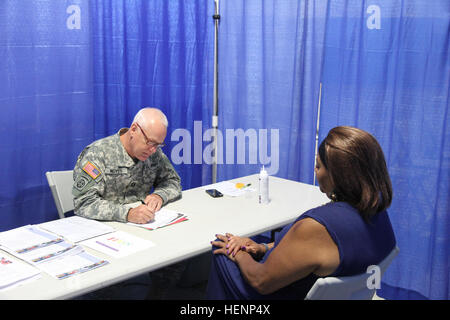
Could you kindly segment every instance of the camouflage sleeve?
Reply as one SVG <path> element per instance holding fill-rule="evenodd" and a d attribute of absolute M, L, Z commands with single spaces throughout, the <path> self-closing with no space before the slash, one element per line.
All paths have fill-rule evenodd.
<path fill-rule="evenodd" d="M 181 197 L 181 180 L 170 161 L 164 153 L 159 149 L 160 156 L 158 160 L 158 174 L 153 185 L 154 187 L 154 193 L 160 196 L 163 200 L 163 204 L 173 201 Z"/>
<path fill-rule="evenodd" d="M 92 219 L 101 220 L 117 221 L 126 222 L 129 208 L 124 205 L 113 201 L 105 200 L 103 197 L 106 188 L 104 176 L 104 166 L 101 157 L 94 155 L 94 153 L 85 150 L 80 155 L 74 169 L 73 177 L 74 179 L 74 184 L 72 189 L 72 193 L 74 197 L 74 211 L 76 215 Z"/>

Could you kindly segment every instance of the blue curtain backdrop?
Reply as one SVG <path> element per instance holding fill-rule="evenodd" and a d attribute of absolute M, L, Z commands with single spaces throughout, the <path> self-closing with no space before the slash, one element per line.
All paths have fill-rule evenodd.
<path fill-rule="evenodd" d="M 450 66 L 449 55 L 450 4 L 447 0 L 373 1 L 347 0 L 317 1 L 295 0 L 221 0 L 219 67 L 219 181 L 258 172 L 264 163 L 274 175 L 312 184 L 319 83 L 322 87 L 319 140 L 335 125 L 354 125 L 373 133 L 384 149 L 394 188 L 394 199 L 390 214 L 401 252 L 385 275 L 379 295 L 391 299 L 412 298 L 449 299 L 449 202 L 450 160 L 448 103 Z M 85 145 L 129 125 L 134 114 L 141 106 L 157 106 L 165 111 L 169 119 L 169 130 L 164 151 L 173 161 L 186 189 L 211 182 L 210 152 L 213 76 L 213 0 L 189 1 L 174 0 L 94 1 L 81 0 L 53 1 L 23 1 L 3 0 L 0 4 L 0 149 L 0 231 L 58 218 L 45 177 L 45 171 L 73 169 L 76 157 Z"/>
<path fill-rule="evenodd" d="M 210 170 L 204 169 L 209 175 L 202 175 L 202 166 L 210 167 L 199 161 L 195 162 L 191 159 L 181 162 L 176 160 L 178 153 L 171 158 L 173 146 L 185 143 L 190 147 L 186 134 L 179 136 L 170 134 L 177 130 L 186 133 L 194 132 L 194 124 L 196 120 L 201 126 L 200 132 L 211 127 L 213 79 L 213 27 L 212 16 L 215 4 L 211 1 L 135 0 L 137 1 L 90 1 L 92 37 L 94 82 L 93 87 L 94 96 L 93 115 L 95 140 L 115 133 L 122 127 L 128 127 L 137 111 L 144 106 L 160 108 L 168 116 L 169 128 L 163 150 L 174 162 L 175 168 L 181 177 L 183 189 L 199 186 L 210 181 Z M 198 148 L 203 148 L 201 140 Z"/>
<path fill-rule="evenodd" d="M 450 59 L 449 53 L 450 1 L 379 1 L 330 1 L 327 10 L 325 44 L 322 80 L 323 86 L 319 136 L 321 141 L 330 129 L 337 125 L 352 125 L 369 131 L 377 138 L 384 150 L 394 190 L 393 202 L 389 211 L 400 250 L 399 256 L 393 262 L 383 279 L 382 288 L 379 294 L 387 298 L 415 298 L 448 299 L 450 295 L 450 215 L 450 128 L 449 95 Z"/>
<path fill-rule="evenodd" d="M 212 96 L 213 25 L 212 20 L 214 4 L 206 1 L 168 1 L 164 0 L 138 1 L 26 1 L 4 0 L 0 3 L 0 106 L 2 113 L 0 124 L 0 180 L 4 182 L 0 186 L 1 231 L 27 224 L 34 224 L 58 218 L 45 175 L 45 171 L 73 169 L 77 156 L 85 146 L 95 140 L 117 132 L 122 127 L 128 126 L 137 110 L 145 106 L 160 107 L 169 117 L 169 133 L 164 150 L 169 156 L 172 148 L 181 138 L 172 143 L 170 133 L 175 127 L 192 132 L 194 121 L 199 121 L 201 132 L 210 127 Z M 202 176 L 202 166 L 210 167 L 200 161 L 176 165 L 176 169 L 182 178 L 184 189 L 210 182 L 210 168 Z"/>
<path fill-rule="evenodd" d="M 257 173 L 265 162 L 269 168 L 269 174 L 298 181 L 313 183 L 315 138 L 325 23 L 326 6 L 320 5 L 314 1 L 256 1 L 227 0 L 221 2 L 223 16 L 220 27 L 219 118 L 219 124 L 224 136 L 224 152 L 222 164 L 218 166 L 218 180 L 224 180 Z M 247 133 L 245 166 L 239 160 L 238 139 L 226 139 L 227 128 L 238 135 L 237 128 Z M 251 140 L 258 141 L 258 154 L 255 161 L 251 162 L 251 155 L 257 151 L 251 149 Z M 267 149 L 261 148 L 260 142 L 267 140 Z M 234 158 L 230 157 L 230 152 L 234 152 Z M 266 133 L 259 131 L 266 129 Z"/>
<path fill-rule="evenodd" d="M 92 141 L 94 129 L 94 119 L 92 75 L 93 60 L 90 37 L 88 1 L 49 1 L 0 1 L 0 8 L 0 167 L 0 208 L 1 216 L 0 231 L 23 225 L 37 223 L 57 218 L 55 207 L 45 176 L 45 171 L 71 169 L 78 154 L 84 146 Z"/>

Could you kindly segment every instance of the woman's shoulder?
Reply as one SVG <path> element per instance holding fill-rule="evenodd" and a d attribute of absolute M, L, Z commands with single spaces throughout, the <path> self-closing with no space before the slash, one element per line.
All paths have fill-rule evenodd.
<path fill-rule="evenodd" d="M 345 202 L 335 202 L 331 201 L 329 202 L 314 208 L 310 209 L 300 216 L 298 220 L 308 217 L 324 216 L 331 215 L 333 216 L 337 214 L 348 213 L 358 213 L 358 211 L 353 207 L 349 204 Z"/>

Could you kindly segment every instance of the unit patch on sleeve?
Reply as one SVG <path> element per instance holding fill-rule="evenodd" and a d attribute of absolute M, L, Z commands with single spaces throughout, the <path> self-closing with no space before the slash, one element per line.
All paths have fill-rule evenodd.
<path fill-rule="evenodd" d="M 95 180 L 96 179 L 101 175 L 101 173 L 100 171 L 95 165 L 88 161 L 84 166 L 83 168 L 82 168 L 84 172 L 85 172 L 91 177 Z"/>
<path fill-rule="evenodd" d="M 82 191 L 84 188 L 88 183 L 88 178 L 86 178 L 82 176 L 80 176 L 76 181 L 74 185 L 77 190 Z"/>

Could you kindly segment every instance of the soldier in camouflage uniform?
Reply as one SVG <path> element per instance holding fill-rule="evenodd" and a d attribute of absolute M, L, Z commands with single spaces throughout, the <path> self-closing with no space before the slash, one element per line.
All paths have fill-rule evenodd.
<path fill-rule="evenodd" d="M 167 119 L 160 110 L 152 108 L 144 108 L 137 113 L 130 128 L 122 128 L 117 134 L 95 141 L 84 149 L 79 156 L 74 169 L 74 183 L 72 192 L 74 196 L 74 212 L 78 215 L 88 218 L 100 220 L 111 220 L 125 222 L 146 223 L 152 220 L 155 212 L 159 210 L 161 206 L 181 196 L 181 190 L 180 179 L 169 160 L 160 149 L 167 134 Z M 153 186 L 153 193 L 149 194 Z"/>
<path fill-rule="evenodd" d="M 72 191 L 74 198 L 74 212 L 78 215 L 88 218 L 99 220 L 109 220 L 138 223 L 146 223 L 152 220 L 156 211 L 163 205 L 180 197 L 181 191 L 180 179 L 169 160 L 160 149 L 166 136 L 168 123 L 166 117 L 160 110 L 152 108 L 144 108 L 137 113 L 130 128 L 122 128 L 117 134 L 95 141 L 84 149 L 79 156 L 74 169 L 74 183 Z M 150 275 L 152 282 L 147 299 L 162 299 L 181 277 L 187 262 L 180 262 L 152 272 Z M 153 193 L 149 194 L 153 187 Z"/>

